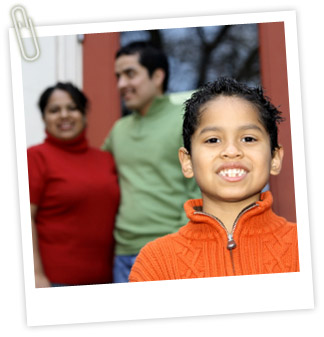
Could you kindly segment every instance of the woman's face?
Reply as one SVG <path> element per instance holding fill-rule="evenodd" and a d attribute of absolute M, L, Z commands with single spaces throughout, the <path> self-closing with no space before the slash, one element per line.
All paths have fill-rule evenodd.
<path fill-rule="evenodd" d="M 83 130 L 85 126 L 86 122 L 86 118 L 79 109 L 68 92 L 59 89 L 55 89 L 52 93 L 45 108 L 44 113 L 43 119 L 45 123 L 46 128 L 49 133 L 56 138 L 64 140 L 72 139 L 78 136 Z"/>

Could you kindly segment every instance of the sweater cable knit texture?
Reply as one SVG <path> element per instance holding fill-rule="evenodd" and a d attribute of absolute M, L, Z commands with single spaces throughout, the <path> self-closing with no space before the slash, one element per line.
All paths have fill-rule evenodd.
<path fill-rule="evenodd" d="M 190 221 L 176 233 L 168 235 L 150 242 L 141 251 L 132 269 L 130 276 L 130 281 L 150 281 L 224 276 L 292 272 L 299 272 L 297 232 L 297 226 L 283 218 L 276 215 L 271 208 L 273 200 L 270 191 L 261 194 L 261 200 L 241 212 L 237 219 L 233 234 L 236 247 L 231 250 L 227 248 L 230 239 L 226 230 L 218 219 L 202 212 L 202 199 L 188 200 L 184 206 L 187 215 Z"/>

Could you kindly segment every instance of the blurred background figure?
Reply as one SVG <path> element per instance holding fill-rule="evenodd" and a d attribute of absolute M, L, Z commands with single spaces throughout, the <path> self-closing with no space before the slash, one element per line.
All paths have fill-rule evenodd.
<path fill-rule="evenodd" d="M 119 202 L 119 187 L 114 162 L 111 154 L 89 147 L 86 135 L 86 128 L 88 101 L 85 95 L 76 87 L 70 83 L 58 83 L 43 92 L 38 103 L 45 126 L 46 138 L 42 144 L 29 147 L 27 152 L 33 240 L 35 279 L 35 287 L 42 287 L 110 283 L 112 279 L 113 239 L 113 229 Z"/>
<path fill-rule="evenodd" d="M 102 148 L 114 156 L 118 172 L 121 192 L 121 201 L 114 232 L 114 237 L 116 242 L 113 272 L 113 282 L 118 283 L 127 282 L 130 270 L 140 249 L 147 243 L 169 233 L 173 233 L 186 224 L 187 218 L 182 206 L 187 199 L 197 198 L 201 195 L 195 180 L 185 179 L 182 174 L 178 156 L 178 150 L 182 145 L 182 125 L 183 113 L 181 104 L 175 104 L 165 92 L 167 88 L 169 73 L 169 69 L 167 57 L 163 51 L 150 43 L 141 41 L 137 41 L 121 48 L 116 54 L 115 69 L 118 90 L 125 105 L 132 113 L 118 120 L 107 137 Z"/>

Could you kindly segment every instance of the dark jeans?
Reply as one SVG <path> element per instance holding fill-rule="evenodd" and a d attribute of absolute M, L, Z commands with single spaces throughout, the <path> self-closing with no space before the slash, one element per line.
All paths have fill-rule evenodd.
<path fill-rule="evenodd" d="M 118 255 L 114 257 L 113 276 L 113 283 L 124 283 L 128 282 L 128 278 L 130 273 L 130 271 L 134 263 L 137 256 L 138 255 Z"/>
<path fill-rule="evenodd" d="M 51 283 L 51 287 L 61 287 L 68 286 L 70 285 L 55 283 Z"/>

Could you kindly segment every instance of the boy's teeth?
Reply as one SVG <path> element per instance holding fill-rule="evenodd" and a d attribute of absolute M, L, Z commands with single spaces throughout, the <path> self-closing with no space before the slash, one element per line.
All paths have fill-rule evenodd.
<path fill-rule="evenodd" d="M 220 171 L 219 175 L 220 174 L 222 176 L 226 176 L 231 178 L 234 177 L 239 177 L 245 174 L 247 172 L 243 169 L 227 169 Z"/>

